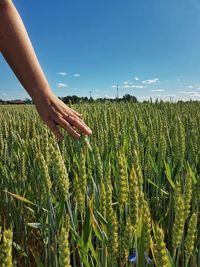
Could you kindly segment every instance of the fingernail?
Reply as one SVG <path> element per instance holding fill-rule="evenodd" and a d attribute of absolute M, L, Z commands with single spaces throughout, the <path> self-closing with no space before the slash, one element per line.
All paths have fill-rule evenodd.
<path fill-rule="evenodd" d="M 88 128 L 88 129 L 89 134 L 93 134 L 92 133 L 91 129 Z"/>

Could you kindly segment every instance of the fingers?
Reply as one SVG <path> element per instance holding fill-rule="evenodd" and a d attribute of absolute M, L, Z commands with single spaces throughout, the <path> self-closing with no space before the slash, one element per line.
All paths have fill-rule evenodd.
<path fill-rule="evenodd" d="M 47 125 L 57 138 L 58 138 L 61 142 L 64 138 L 63 134 L 59 131 L 58 126 L 58 125 L 65 129 L 68 133 L 69 134 L 76 139 L 78 139 L 80 138 L 80 134 L 73 128 L 75 127 L 87 135 L 91 135 L 92 133 L 91 129 L 81 120 L 76 117 L 74 117 L 70 115 L 67 116 L 67 120 L 59 115 L 60 114 L 52 114 L 51 118 L 53 119 L 49 120 L 45 120 Z"/>
<path fill-rule="evenodd" d="M 56 108 L 59 112 L 61 115 L 67 114 L 79 117 L 79 118 L 83 117 L 83 115 L 71 108 L 67 106 L 62 107 L 62 108 L 57 106 Z"/>
<path fill-rule="evenodd" d="M 56 125 L 54 121 L 50 120 L 46 120 L 46 123 L 47 125 L 57 138 L 61 141 L 65 138 L 64 137 L 59 130 Z"/>
<path fill-rule="evenodd" d="M 77 128 L 85 134 L 87 135 L 91 135 L 92 133 L 91 129 L 85 124 L 82 120 L 70 115 L 68 115 L 66 119 L 69 123 Z"/>
<path fill-rule="evenodd" d="M 67 121 L 63 118 L 62 117 L 53 115 L 53 117 L 54 121 L 66 130 L 70 135 L 76 139 L 79 139 L 80 138 L 80 134 L 75 131 L 77 130 L 73 129 L 73 128 L 68 121 Z"/>
<path fill-rule="evenodd" d="M 64 109 L 61 113 L 60 111 L 53 108 L 51 112 L 51 114 L 45 121 L 47 125 L 57 138 L 62 141 L 64 138 L 63 134 L 60 132 L 58 126 L 60 126 L 66 130 L 68 134 L 69 134 L 76 139 L 80 139 L 80 133 L 75 130 L 79 129 L 83 134 L 87 135 L 91 135 L 92 133 L 91 129 L 87 126 L 81 118 L 82 114 L 81 114 L 70 108 L 64 111 Z"/>
<path fill-rule="evenodd" d="M 84 116 L 71 108 L 70 109 L 72 113 L 73 113 L 80 118 Z"/>

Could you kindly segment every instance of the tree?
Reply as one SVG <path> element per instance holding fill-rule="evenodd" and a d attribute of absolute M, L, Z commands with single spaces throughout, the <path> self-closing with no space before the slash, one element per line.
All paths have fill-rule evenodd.
<path fill-rule="evenodd" d="M 123 101 L 124 100 L 128 102 L 134 102 L 134 103 L 138 102 L 136 97 L 129 94 L 125 94 L 123 97 Z"/>

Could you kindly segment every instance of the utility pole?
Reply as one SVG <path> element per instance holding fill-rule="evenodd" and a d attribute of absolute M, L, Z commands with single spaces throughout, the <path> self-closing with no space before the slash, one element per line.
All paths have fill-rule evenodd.
<path fill-rule="evenodd" d="M 117 100 L 119 97 L 119 88 L 117 83 Z"/>
<path fill-rule="evenodd" d="M 90 95 L 90 99 L 92 96 L 92 91 L 89 91 Z"/>

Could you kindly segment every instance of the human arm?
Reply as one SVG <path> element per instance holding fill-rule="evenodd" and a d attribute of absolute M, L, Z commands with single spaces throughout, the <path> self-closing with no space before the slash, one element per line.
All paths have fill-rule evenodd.
<path fill-rule="evenodd" d="M 20 16 L 11 0 L 0 0 L 0 50 L 20 82 L 33 100 L 39 114 L 43 120 L 57 137 L 58 139 L 62 140 L 63 136 L 57 127 L 60 126 L 66 130 L 69 134 L 78 139 L 80 135 L 75 129 L 75 127 L 85 134 L 90 136 L 91 131 L 81 118 L 79 113 L 65 105 L 60 99 L 58 99 L 52 91 L 44 74 L 38 60 L 31 43 L 24 25 Z"/>

